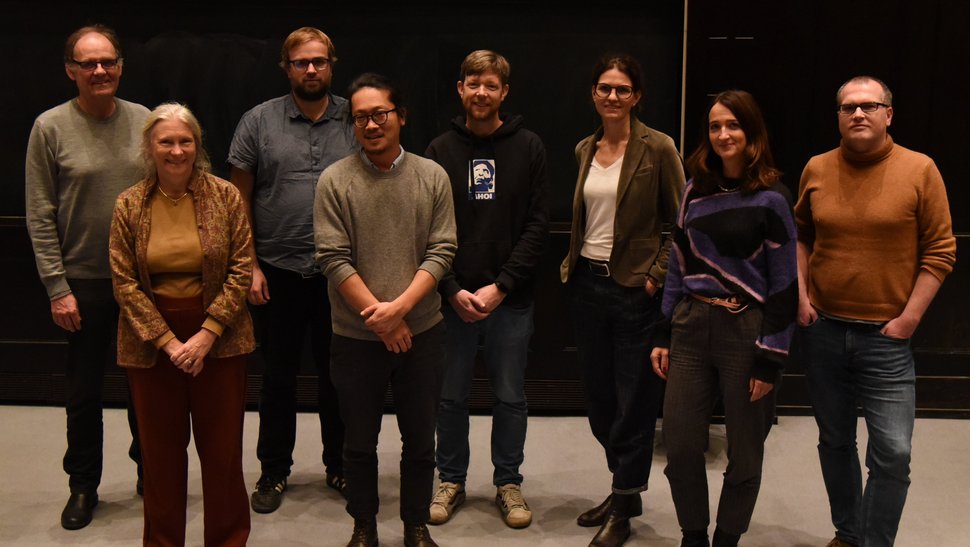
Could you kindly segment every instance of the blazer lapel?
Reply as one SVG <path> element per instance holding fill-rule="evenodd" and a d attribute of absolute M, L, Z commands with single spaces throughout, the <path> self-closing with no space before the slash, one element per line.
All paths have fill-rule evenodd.
<path fill-rule="evenodd" d="M 624 156 L 623 163 L 621 167 L 620 177 L 617 192 L 617 199 L 616 203 L 618 208 L 632 181 L 634 175 L 641 163 L 641 161 L 647 150 L 646 140 L 647 136 L 644 130 L 645 126 L 634 117 L 631 116 L 631 133 Z"/>

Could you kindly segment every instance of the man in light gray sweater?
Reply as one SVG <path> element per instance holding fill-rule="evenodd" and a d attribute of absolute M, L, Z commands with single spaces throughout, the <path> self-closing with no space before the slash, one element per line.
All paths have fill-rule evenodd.
<path fill-rule="evenodd" d="M 115 98 L 123 63 L 118 38 L 112 30 L 100 25 L 80 28 L 68 38 L 64 52 L 65 71 L 78 87 L 79 96 L 39 115 L 29 137 L 25 172 L 27 225 L 35 254 L 38 271 L 50 299 L 53 322 L 68 332 L 68 358 L 66 370 L 67 449 L 62 465 L 69 476 L 70 498 L 61 515 L 61 526 L 71 530 L 86 527 L 98 502 L 97 489 L 101 480 L 103 435 L 101 390 L 105 364 L 117 326 L 118 308 L 113 298 L 108 257 L 108 234 L 115 200 L 119 193 L 141 179 L 143 170 L 139 155 L 142 127 L 149 111 L 143 106 Z M 134 440 L 129 454 L 141 467 L 134 417 L 128 412 Z"/>
<path fill-rule="evenodd" d="M 316 191 L 314 209 L 316 258 L 329 283 L 333 328 L 331 373 L 346 426 L 344 451 L 347 509 L 356 521 L 349 547 L 377 546 L 377 445 L 388 381 L 392 387 L 399 429 L 403 440 L 401 464 L 401 510 L 405 546 L 436 546 L 427 529 L 435 463 L 435 420 L 445 363 L 445 335 L 436 283 L 449 270 L 457 246 L 453 203 L 447 173 L 436 163 L 404 151 L 400 144 L 400 131 L 407 117 L 399 92 L 386 77 L 365 73 L 350 85 L 351 119 L 362 151 L 337 162 L 322 173 Z"/>

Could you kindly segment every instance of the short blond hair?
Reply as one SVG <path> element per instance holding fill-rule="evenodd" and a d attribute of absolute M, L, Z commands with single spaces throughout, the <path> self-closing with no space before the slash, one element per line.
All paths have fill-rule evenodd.
<path fill-rule="evenodd" d="M 487 50 L 476 50 L 466 56 L 461 66 L 460 76 L 460 80 L 464 81 L 467 76 L 478 76 L 490 71 L 496 73 L 499 77 L 502 84 L 504 85 L 508 84 L 511 69 L 509 63 L 505 57 L 493 51 Z"/>

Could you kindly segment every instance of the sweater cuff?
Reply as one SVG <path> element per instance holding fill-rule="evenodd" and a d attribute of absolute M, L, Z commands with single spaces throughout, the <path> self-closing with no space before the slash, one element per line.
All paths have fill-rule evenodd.
<path fill-rule="evenodd" d="M 156 349 L 160 349 L 166 344 L 173 339 L 176 338 L 174 334 L 171 330 L 167 330 L 166 332 L 154 340 L 153 343 Z"/>
<path fill-rule="evenodd" d="M 210 316 L 207 317 L 202 325 L 202 327 L 214 333 L 218 338 L 223 332 L 225 327 L 217 320 Z"/>
<path fill-rule="evenodd" d="M 501 271 L 496 277 L 494 283 L 506 294 L 514 292 L 515 288 L 515 279 L 504 271 Z"/>
<path fill-rule="evenodd" d="M 652 328 L 652 347 L 670 348 L 671 332 L 671 323 L 669 319 L 665 317 L 663 317 L 655 323 Z"/>
<path fill-rule="evenodd" d="M 765 352 L 760 350 L 756 350 L 754 362 L 751 371 L 751 377 L 758 380 L 771 384 L 777 384 L 780 378 L 783 368 L 782 363 Z"/>

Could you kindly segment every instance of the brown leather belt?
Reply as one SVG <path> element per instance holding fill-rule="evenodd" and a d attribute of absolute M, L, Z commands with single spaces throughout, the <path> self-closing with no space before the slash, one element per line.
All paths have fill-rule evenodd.
<path fill-rule="evenodd" d="M 739 313 L 747 308 L 747 304 L 743 304 L 740 298 L 734 295 L 724 298 L 702 296 L 694 293 L 690 293 L 690 296 L 696 300 L 713 306 L 723 307 L 733 313 Z"/>

